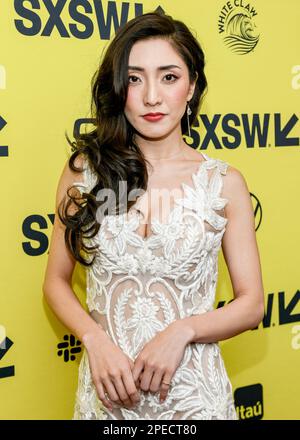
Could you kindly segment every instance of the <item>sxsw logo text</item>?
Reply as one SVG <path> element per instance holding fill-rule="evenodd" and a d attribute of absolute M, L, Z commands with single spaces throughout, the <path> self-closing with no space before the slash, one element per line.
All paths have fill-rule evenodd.
<path fill-rule="evenodd" d="M 297 127 L 299 132 L 298 118 L 295 113 L 283 119 L 280 113 L 271 114 L 267 113 L 261 114 L 257 113 L 249 114 L 242 114 L 228 113 L 226 114 L 216 114 L 209 116 L 206 114 L 199 114 L 191 128 L 191 138 L 186 137 L 186 143 L 193 148 L 198 149 L 205 150 L 209 147 L 213 147 L 217 150 L 225 149 L 234 150 L 242 146 L 250 149 L 267 148 L 271 146 L 280 147 L 299 147 L 300 143 L 300 137 L 296 135 L 295 130 Z M 73 131 L 76 136 L 81 132 L 81 128 L 88 124 L 92 124 L 94 120 L 89 118 L 80 118 L 75 121 Z"/>
<path fill-rule="evenodd" d="M 101 40 L 108 40 L 113 36 L 111 35 L 131 19 L 129 17 L 129 12 L 135 16 L 143 15 L 143 4 L 115 1 L 108 1 L 106 9 L 106 2 L 99 0 L 14 0 L 14 6 L 17 17 L 14 21 L 17 31 L 23 35 L 28 36 L 34 36 L 39 35 L 43 37 L 50 37 L 53 33 L 63 38 L 69 38 L 74 37 L 80 39 L 88 39 L 97 31 Z"/>
<path fill-rule="evenodd" d="M 240 114 L 229 113 L 227 114 L 215 114 L 210 117 L 206 114 L 200 114 L 194 123 L 191 132 L 192 143 L 189 141 L 187 142 L 191 147 L 205 149 L 209 146 L 213 146 L 216 150 L 225 148 L 234 150 L 243 145 L 247 148 L 265 148 L 273 145 L 276 147 L 295 147 L 300 145 L 300 137 L 296 135 L 292 136 L 291 133 L 298 124 L 299 119 L 294 113 L 284 121 L 280 112 L 273 115 L 269 113 L 260 114 L 256 113 L 252 114 Z M 199 132 L 193 128 L 201 126 L 202 140 Z M 218 138 L 217 131 L 221 133 Z"/>

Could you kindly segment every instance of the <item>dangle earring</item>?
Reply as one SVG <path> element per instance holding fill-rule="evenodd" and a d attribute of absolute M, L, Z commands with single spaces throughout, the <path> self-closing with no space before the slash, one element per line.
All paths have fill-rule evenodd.
<path fill-rule="evenodd" d="M 192 112 L 189 105 L 189 101 L 188 100 L 187 107 L 187 119 L 188 129 L 188 133 L 189 137 L 191 137 L 190 126 L 189 120 L 189 116 L 190 116 Z"/>

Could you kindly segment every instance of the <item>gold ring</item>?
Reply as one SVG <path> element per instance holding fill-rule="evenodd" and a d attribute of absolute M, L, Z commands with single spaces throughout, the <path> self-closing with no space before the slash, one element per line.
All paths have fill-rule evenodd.
<path fill-rule="evenodd" d="M 167 383 L 163 381 L 162 382 L 162 383 L 168 385 L 169 387 L 170 383 Z"/>

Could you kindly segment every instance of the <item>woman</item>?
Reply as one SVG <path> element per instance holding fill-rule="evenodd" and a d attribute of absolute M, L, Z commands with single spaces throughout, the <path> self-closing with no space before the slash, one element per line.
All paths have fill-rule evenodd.
<path fill-rule="evenodd" d="M 182 136 L 190 133 L 190 126 L 196 117 L 207 85 L 204 70 L 204 54 L 198 42 L 184 24 L 158 12 L 138 16 L 120 29 L 110 44 L 94 80 L 92 93 L 97 127 L 91 133 L 82 135 L 72 144 L 75 151 L 65 166 L 58 185 L 56 200 L 56 213 L 43 289 L 46 299 L 58 317 L 85 345 L 80 365 L 74 419 L 237 419 L 230 383 L 219 348 L 218 342 L 257 326 L 263 317 L 263 288 L 251 200 L 245 179 L 239 171 L 225 162 L 194 150 L 185 143 Z M 217 259 L 221 245 L 233 285 L 234 301 L 218 310 L 213 309 L 218 272 Z M 87 267 L 87 302 L 89 314 L 83 309 L 71 288 L 71 278 L 76 260 Z"/>

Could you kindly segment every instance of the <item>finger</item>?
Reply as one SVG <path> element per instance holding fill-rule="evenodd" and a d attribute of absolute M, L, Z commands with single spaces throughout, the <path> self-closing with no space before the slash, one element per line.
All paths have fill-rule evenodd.
<path fill-rule="evenodd" d="M 140 388 L 140 381 L 138 378 L 134 383 L 136 387 L 136 388 L 139 392 Z"/>
<path fill-rule="evenodd" d="M 133 404 L 128 394 L 123 382 L 122 377 L 119 377 L 112 379 L 113 382 L 119 397 L 121 400 L 123 405 L 126 406 L 131 407 Z M 128 376 L 128 373 L 125 375 Z"/>
<path fill-rule="evenodd" d="M 138 388 L 135 384 L 132 374 L 127 374 L 129 375 L 123 375 L 122 377 L 125 387 L 133 405 L 136 405 L 140 400 L 140 394 L 138 390 Z"/>
<path fill-rule="evenodd" d="M 164 376 L 163 377 L 163 372 L 159 370 L 156 370 L 152 378 L 149 389 L 150 391 L 155 393 L 156 392 L 160 390 L 160 386 Z"/>
<path fill-rule="evenodd" d="M 165 374 L 162 379 L 162 381 L 160 387 L 160 402 L 163 402 L 166 398 L 170 388 L 170 384 L 172 377 L 173 376 L 169 374 Z"/>
<path fill-rule="evenodd" d="M 128 359 L 130 365 L 130 369 L 133 370 L 134 366 L 134 362 L 133 361 L 129 356 Z"/>
<path fill-rule="evenodd" d="M 131 371 L 131 376 L 137 390 L 139 390 L 140 384 L 139 378 L 138 377 L 135 381 L 133 375 L 135 364 L 132 359 L 128 357 Z M 124 384 L 125 383 L 124 381 L 124 377 L 123 380 Z"/>
<path fill-rule="evenodd" d="M 131 376 L 137 390 L 141 389 L 140 388 L 140 381 L 138 377 L 135 381 L 134 378 L 133 374 L 135 365 L 133 361 L 130 359 Z"/>
<path fill-rule="evenodd" d="M 121 405 L 123 404 L 116 390 L 114 385 L 111 380 L 107 379 L 104 379 L 103 382 L 104 386 L 107 391 L 108 396 L 110 400 L 117 404 Z"/>
<path fill-rule="evenodd" d="M 133 369 L 132 371 L 133 379 L 135 383 L 139 382 L 139 378 L 144 367 L 144 362 L 137 358 L 136 363 L 135 361 Z"/>
<path fill-rule="evenodd" d="M 106 397 L 105 390 L 102 384 L 100 382 L 96 387 L 99 397 L 99 398 L 102 402 L 104 406 L 111 410 L 113 409 L 112 405 L 108 398 Z"/>
<path fill-rule="evenodd" d="M 143 373 L 140 380 L 140 388 L 144 391 L 149 391 L 150 384 L 152 379 L 152 377 L 155 371 L 148 368 L 143 372 Z"/>

